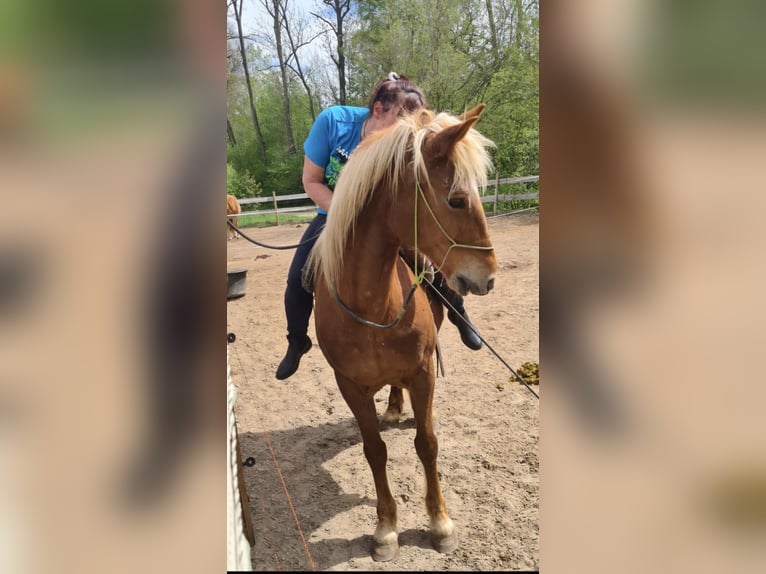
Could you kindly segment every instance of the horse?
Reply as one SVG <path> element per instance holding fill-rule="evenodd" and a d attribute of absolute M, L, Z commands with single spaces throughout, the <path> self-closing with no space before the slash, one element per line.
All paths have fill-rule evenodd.
<path fill-rule="evenodd" d="M 435 387 L 434 353 L 438 327 L 422 281 L 426 273 L 411 269 L 399 255 L 401 249 L 426 256 L 459 294 L 486 295 L 493 287 L 497 265 L 479 192 L 485 188 L 492 163 L 487 148 L 494 144 L 473 128 L 485 106 L 481 104 L 461 116 L 423 110 L 401 117 L 394 125 L 365 139 L 355 150 L 339 176 L 324 231 L 310 254 L 306 270 L 314 279 L 316 336 L 322 353 L 333 370 L 338 387 L 355 418 L 363 439 L 363 450 L 372 472 L 377 498 L 377 524 L 373 537 L 372 558 L 377 561 L 392 560 L 398 552 L 397 509 L 386 474 L 387 448 L 379 430 L 374 395 L 386 385 L 392 390 L 386 417 L 396 419 L 401 412 L 402 392 L 408 391 L 416 424 L 415 449 L 426 473 L 426 504 L 433 547 L 441 553 L 451 553 L 457 546 L 457 533 L 446 508 L 437 471 L 438 442 L 432 427 L 432 405 Z"/>
<path fill-rule="evenodd" d="M 228 219 L 234 226 L 238 226 L 238 218 L 236 214 L 241 213 L 241 207 L 236 197 L 227 193 L 227 208 L 226 212 Z M 236 239 L 239 235 L 236 231 L 227 224 L 227 240 Z"/>

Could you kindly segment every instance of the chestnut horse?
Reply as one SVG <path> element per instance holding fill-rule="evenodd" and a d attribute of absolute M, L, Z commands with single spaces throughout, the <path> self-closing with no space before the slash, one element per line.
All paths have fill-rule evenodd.
<path fill-rule="evenodd" d="M 229 220 L 234 226 L 238 226 L 238 219 L 237 214 L 241 213 L 241 207 L 236 197 L 227 193 L 227 208 L 226 213 Z M 238 238 L 238 233 L 227 224 L 227 240 Z"/>
<path fill-rule="evenodd" d="M 397 508 L 386 477 L 387 449 L 380 433 L 374 395 L 385 386 L 391 385 L 393 404 L 405 388 L 409 393 L 416 423 L 415 448 L 426 472 L 426 502 L 433 547 L 446 554 L 458 546 L 455 528 L 445 506 L 437 471 L 438 442 L 432 427 L 432 406 L 435 384 L 434 353 L 438 328 L 425 290 L 419 286 L 425 272 L 413 272 L 399 256 L 400 249 L 422 253 L 442 272 L 451 287 L 460 293 L 487 294 L 493 287 L 496 262 L 479 193 L 486 185 L 491 160 L 486 148 L 493 143 L 472 128 L 485 106 L 480 105 L 459 117 L 423 110 L 399 119 L 397 123 L 366 138 L 354 151 L 338 179 L 325 228 L 312 251 L 307 269 L 315 275 L 315 326 L 319 346 L 334 372 L 339 389 L 359 425 L 365 455 L 372 471 L 376 491 L 378 523 L 374 533 L 372 557 L 379 561 L 394 559 L 398 551 Z"/>

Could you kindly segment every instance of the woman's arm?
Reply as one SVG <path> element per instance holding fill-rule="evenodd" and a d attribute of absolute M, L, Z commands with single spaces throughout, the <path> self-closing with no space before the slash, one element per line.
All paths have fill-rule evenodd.
<path fill-rule="evenodd" d="M 317 206 L 328 212 L 332 198 L 332 191 L 324 184 L 325 176 L 325 168 L 317 165 L 305 156 L 302 180 L 303 185 L 307 194 Z"/>

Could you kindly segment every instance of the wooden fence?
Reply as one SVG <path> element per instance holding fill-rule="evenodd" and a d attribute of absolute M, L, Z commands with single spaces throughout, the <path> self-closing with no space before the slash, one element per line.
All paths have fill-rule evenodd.
<path fill-rule="evenodd" d="M 272 192 L 271 197 L 261 197 L 240 199 L 239 203 L 243 206 L 256 204 L 271 203 L 273 209 L 247 211 L 243 211 L 239 216 L 258 215 L 274 215 L 278 226 L 279 222 L 279 214 L 315 212 L 316 207 L 308 197 L 306 193 L 283 195 L 278 196 Z M 501 202 L 539 199 L 539 192 L 529 193 L 499 195 L 499 189 L 501 185 L 518 184 L 523 184 L 540 181 L 538 175 L 509 178 L 496 178 L 488 188 L 481 199 L 483 203 L 493 203 L 492 214 L 497 213 L 497 204 Z M 309 202 L 305 205 L 289 207 L 279 207 L 279 202 L 305 200 Z M 493 186 L 495 193 L 490 193 Z"/>

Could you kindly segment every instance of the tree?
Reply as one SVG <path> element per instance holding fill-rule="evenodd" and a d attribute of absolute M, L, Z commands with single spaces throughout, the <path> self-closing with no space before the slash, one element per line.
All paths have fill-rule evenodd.
<path fill-rule="evenodd" d="M 254 130 L 258 139 L 260 146 L 264 163 L 268 161 L 265 141 L 260 126 L 256 110 L 249 70 L 242 26 L 242 10 L 243 0 L 231 0 L 230 4 L 233 8 L 237 29 L 237 36 L 247 90 L 249 97 L 250 108 Z"/>
<path fill-rule="evenodd" d="M 305 40 L 304 35 L 306 28 L 306 21 L 287 9 L 286 4 L 283 21 L 284 30 L 289 44 L 289 52 L 285 60 L 286 65 L 289 66 L 301 83 L 307 95 L 310 114 L 312 121 L 316 119 L 316 114 L 314 104 L 314 94 L 308 76 L 301 63 L 299 56 L 299 50 L 304 47 L 310 44 L 318 35 Z"/>
<path fill-rule="evenodd" d="M 291 118 L 290 99 L 289 87 L 287 75 L 288 66 L 283 52 L 282 35 L 282 31 L 283 27 L 287 28 L 288 24 L 285 15 L 285 7 L 288 0 L 261 0 L 261 3 L 272 19 L 273 38 L 280 74 L 283 101 L 284 111 L 285 131 L 288 143 L 288 153 L 295 154 L 296 150 Z"/>
<path fill-rule="evenodd" d="M 242 0 L 228 0 L 235 9 L 230 15 L 230 32 L 227 140 L 228 159 L 237 176 L 231 182 L 246 182 L 249 174 L 265 191 L 284 194 L 301 192 L 302 155 L 297 144 L 305 139 L 321 106 L 333 103 L 364 105 L 372 85 L 391 71 L 407 75 L 425 90 L 431 110 L 459 113 L 481 102 L 489 105 L 476 127 L 497 144 L 492 157 L 501 176 L 532 175 L 538 173 L 538 67 L 538 0 L 334 0 L 321 0 L 313 10 L 291 0 L 259 0 L 248 9 L 263 15 L 263 23 L 248 26 L 248 19 L 242 20 Z M 257 101 L 257 123 L 253 121 Z"/>
<path fill-rule="evenodd" d="M 236 146 L 237 144 L 235 135 L 229 119 L 227 115 L 227 135 L 229 142 L 232 146 Z"/>
<path fill-rule="evenodd" d="M 338 102 L 341 106 L 346 104 L 346 41 L 344 25 L 348 16 L 351 6 L 351 0 L 322 0 L 323 4 L 331 9 L 335 20 L 331 20 L 322 15 L 312 12 L 314 16 L 326 24 L 334 34 L 336 40 L 335 49 L 335 54 L 331 53 L 330 56 L 337 70 L 339 94 Z"/>

